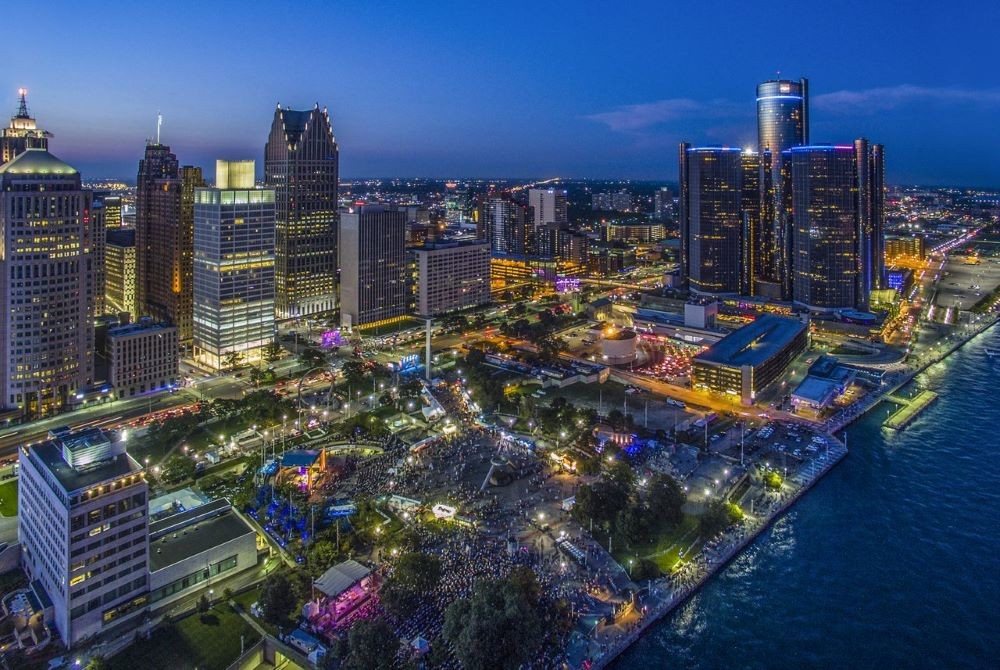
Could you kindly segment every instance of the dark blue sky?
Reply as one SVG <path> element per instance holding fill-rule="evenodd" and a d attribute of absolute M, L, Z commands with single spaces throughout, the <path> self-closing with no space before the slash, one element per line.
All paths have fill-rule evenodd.
<path fill-rule="evenodd" d="M 51 149 L 90 176 L 132 176 L 145 139 L 154 133 L 157 109 L 164 114 L 163 138 L 183 161 L 213 169 L 214 158 L 261 158 L 275 104 L 330 107 L 344 176 L 553 176 L 676 179 L 676 142 L 747 144 L 755 142 L 754 85 L 775 75 L 811 78 L 813 141 L 846 141 L 862 135 L 885 144 L 890 181 L 1000 187 L 1000 63 L 995 34 L 1000 21 L 1000 3 L 914 0 L 907 3 L 844 0 L 816 2 L 607 2 L 489 3 L 436 1 L 424 3 L 326 2 L 38 2 L 22 20 L 7 16 L 5 61 L 0 78 L 0 111 L 15 111 L 17 86 L 28 86 L 30 107 L 42 126 L 55 133 Z"/>

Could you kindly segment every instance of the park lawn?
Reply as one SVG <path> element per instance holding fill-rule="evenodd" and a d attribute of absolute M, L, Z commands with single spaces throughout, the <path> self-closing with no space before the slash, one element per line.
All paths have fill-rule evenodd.
<path fill-rule="evenodd" d="M 120 654 L 110 659 L 109 666 L 112 670 L 133 670 L 137 668 L 147 668 L 153 670 L 166 670 L 196 668 L 207 670 L 224 670 L 236 660 L 240 653 L 240 635 L 244 636 L 245 648 L 249 648 L 259 639 L 259 635 L 226 603 L 219 603 L 204 614 L 194 613 L 177 622 L 165 626 L 155 631 L 150 639 L 137 642 Z"/>
<path fill-rule="evenodd" d="M 664 574 L 669 574 L 677 564 L 680 559 L 680 551 L 687 551 L 688 547 L 695 543 L 691 550 L 684 556 L 689 557 L 695 554 L 700 549 L 701 541 L 698 535 L 699 517 L 686 514 L 678 526 L 657 536 L 654 540 L 646 545 L 617 549 L 613 552 L 616 559 L 623 568 L 628 568 L 628 560 L 635 557 L 652 559 Z"/>
<path fill-rule="evenodd" d="M 0 515 L 7 517 L 13 517 L 17 515 L 18 507 L 18 480 L 14 478 L 0 485 Z"/>

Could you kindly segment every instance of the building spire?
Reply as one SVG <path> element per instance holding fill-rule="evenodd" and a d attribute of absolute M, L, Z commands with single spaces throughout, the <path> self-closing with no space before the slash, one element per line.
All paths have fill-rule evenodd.
<path fill-rule="evenodd" d="M 20 99 L 18 112 L 15 118 L 21 118 L 25 119 L 30 118 L 27 107 L 26 97 L 27 93 L 27 89 L 22 87 L 18 89 L 19 99 Z"/>

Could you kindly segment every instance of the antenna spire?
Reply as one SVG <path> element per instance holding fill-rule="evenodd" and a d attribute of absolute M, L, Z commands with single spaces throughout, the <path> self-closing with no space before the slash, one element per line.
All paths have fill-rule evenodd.
<path fill-rule="evenodd" d="M 22 87 L 18 89 L 19 99 L 20 100 L 17 118 L 30 118 L 27 107 L 26 97 L 27 93 L 27 89 Z"/>
<path fill-rule="evenodd" d="M 156 138 L 156 144 L 159 145 L 160 143 L 161 128 L 163 119 L 162 114 L 158 111 L 157 115 Z"/>

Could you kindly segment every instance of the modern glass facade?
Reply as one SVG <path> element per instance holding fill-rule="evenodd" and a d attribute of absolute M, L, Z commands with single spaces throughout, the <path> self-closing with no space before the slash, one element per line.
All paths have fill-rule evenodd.
<path fill-rule="evenodd" d="M 701 294 L 717 295 L 738 293 L 741 287 L 742 245 L 744 226 L 744 160 L 741 148 L 723 147 L 692 147 L 682 143 L 680 166 L 680 214 L 682 266 L 692 291 Z"/>
<path fill-rule="evenodd" d="M 867 295 L 863 293 L 860 283 L 861 261 L 859 252 L 862 241 L 862 203 L 865 187 L 859 184 L 859 172 L 854 145 L 798 146 L 784 153 L 788 177 L 787 187 L 791 198 L 793 301 L 814 310 L 833 310 L 847 308 L 863 308 L 867 306 Z"/>
<path fill-rule="evenodd" d="M 276 230 L 275 269 L 277 318 L 290 319 L 336 309 L 339 152 L 327 111 L 317 106 L 305 112 L 279 107 L 275 112 L 269 137 L 265 147 L 265 184 L 276 192 Z"/>
<path fill-rule="evenodd" d="M 272 342 L 275 334 L 275 192 L 271 189 L 254 189 L 249 183 L 230 188 L 200 188 L 195 191 L 194 272 L 194 347 L 196 360 L 213 369 L 221 369 L 227 365 L 227 358 L 233 351 L 239 354 L 241 364 L 257 360 L 263 347 Z"/>
<path fill-rule="evenodd" d="M 405 245 L 407 216 L 404 210 L 378 205 L 365 205 L 341 212 L 341 318 L 343 325 L 351 327 L 385 324 L 402 319 L 408 312 L 407 266 Z"/>
<path fill-rule="evenodd" d="M 771 229 L 761 234 L 764 245 L 763 271 L 757 273 L 761 282 L 770 283 L 772 287 L 763 291 L 777 294 L 781 297 L 788 297 L 791 283 L 791 234 L 787 211 L 781 204 L 785 200 L 781 191 L 783 184 L 781 177 L 783 152 L 792 147 L 809 144 L 808 103 L 808 80 L 803 78 L 798 81 L 784 80 L 770 80 L 757 85 L 758 150 L 763 153 L 768 151 L 771 159 L 770 166 L 764 166 L 761 182 L 765 213 L 764 225 Z"/>

